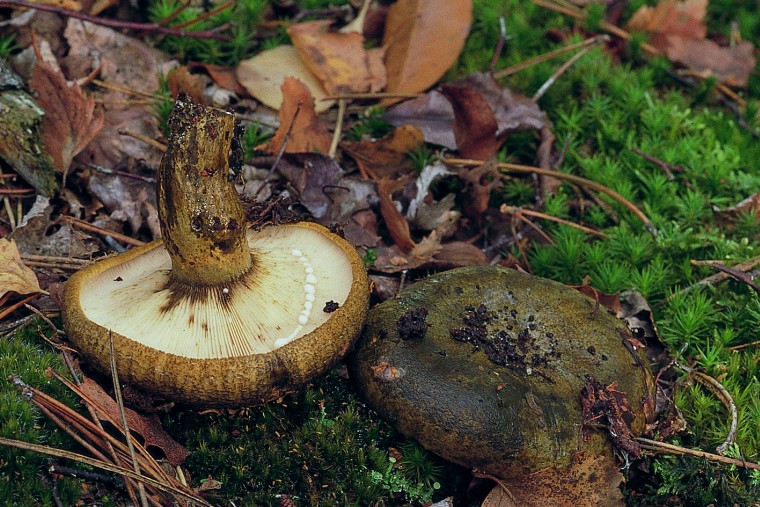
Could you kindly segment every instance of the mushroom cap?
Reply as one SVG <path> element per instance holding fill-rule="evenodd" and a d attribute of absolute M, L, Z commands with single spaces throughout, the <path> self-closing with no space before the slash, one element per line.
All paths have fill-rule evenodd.
<path fill-rule="evenodd" d="M 457 464 L 482 470 L 505 479 L 523 478 L 544 469 L 569 467 L 576 452 L 582 450 L 592 456 L 612 456 L 611 444 L 600 434 L 594 433 L 587 442 L 579 438 L 582 425 L 581 392 L 590 374 L 605 386 L 617 382 L 617 390 L 625 392 L 632 408 L 634 434 L 642 431 L 646 420 L 642 406 L 652 379 L 646 358 L 638 351 L 640 367 L 623 341 L 632 337 L 624 324 L 581 293 L 557 282 L 494 266 L 458 268 L 435 275 L 413 285 L 369 311 L 365 327 L 349 362 L 350 376 L 371 407 L 394 424 L 404 434 L 418 440 L 424 447 Z"/>
<path fill-rule="evenodd" d="M 62 313 L 67 334 L 87 359 L 104 372 L 109 370 L 109 335 L 113 337 L 116 363 L 120 379 L 178 401 L 218 406 L 230 406 L 259 403 L 277 396 L 279 391 L 301 385 L 330 368 L 345 355 L 361 330 L 369 301 L 368 281 L 362 259 L 348 242 L 317 224 L 303 222 L 246 232 L 254 263 L 251 271 L 225 285 L 195 288 L 170 281 L 171 260 L 160 240 L 96 263 L 70 277 L 65 287 Z"/>

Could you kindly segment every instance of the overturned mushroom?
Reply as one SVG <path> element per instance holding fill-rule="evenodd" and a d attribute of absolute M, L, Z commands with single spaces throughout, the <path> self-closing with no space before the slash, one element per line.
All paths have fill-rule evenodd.
<path fill-rule="evenodd" d="M 555 483 L 561 490 L 561 480 L 584 475 L 588 491 L 603 491 L 603 500 L 578 499 L 573 505 L 618 505 L 620 476 L 614 463 L 611 444 L 601 433 L 590 431 L 597 426 L 630 423 L 629 435 L 641 434 L 646 422 L 644 403 L 653 392 L 651 372 L 643 352 L 634 350 L 629 329 L 591 299 L 559 283 L 491 265 L 456 269 L 434 275 L 405 289 L 396 297 L 373 308 L 348 366 L 352 378 L 368 403 L 406 435 L 417 439 L 424 447 L 457 464 L 486 471 L 505 480 L 520 505 L 558 505 L 544 498 L 528 499 L 532 492 L 519 496 L 517 490 L 541 480 Z M 585 414 L 582 396 L 591 386 L 609 387 L 620 399 L 620 420 Z M 587 402 L 605 411 L 599 395 L 594 400 L 586 397 Z"/>
<path fill-rule="evenodd" d="M 170 119 L 171 137 L 158 174 L 159 217 L 164 239 L 94 264 L 72 276 L 65 286 L 63 312 L 65 329 L 82 354 L 99 369 L 109 369 L 109 339 L 113 338 L 117 368 L 120 378 L 178 401 L 221 406 L 256 403 L 270 398 L 282 389 L 298 387 L 335 364 L 349 349 L 360 330 L 368 305 L 368 284 L 362 260 L 350 244 L 318 224 L 304 223 L 274 226 L 257 231 L 247 229 L 242 206 L 229 177 L 234 128 L 234 115 L 188 103 L 180 96 Z"/>

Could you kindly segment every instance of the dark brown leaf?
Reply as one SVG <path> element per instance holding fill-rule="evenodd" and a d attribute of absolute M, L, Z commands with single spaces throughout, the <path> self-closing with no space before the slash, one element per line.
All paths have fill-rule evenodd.
<path fill-rule="evenodd" d="M 409 252 L 415 247 L 415 243 L 411 237 L 409 224 L 401 213 L 396 207 L 392 199 L 391 194 L 403 186 L 405 180 L 390 180 L 386 178 L 380 178 L 377 182 L 377 192 L 379 199 L 380 211 L 386 225 L 395 245 L 403 252 Z"/>
<path fill-rule="evenodd" d="M 476 89 L 463 85 L 453 83 L 442 86 L 441 91 L 452 104 L 454 113 L 454 121 L 453 130 L 459 152 L 462 157 L 480 160 L 485 160 L 495 155 L 502 143 L 497 137 L 498 124 L 494 115 L 485 98 Z"/>
<path fill-rule="evenodd" d="M 424 140 L 422 132 L 415 127 L 408 124 L 394 130 L 382 138 L 373 141 L 343 142 L 341 146 L 351 157 L 361 161 L 367 169 L 373 172 L 375 176 L 393 178 L 413 170 L 413 162 L 407 153 L 417 150 Z"/>

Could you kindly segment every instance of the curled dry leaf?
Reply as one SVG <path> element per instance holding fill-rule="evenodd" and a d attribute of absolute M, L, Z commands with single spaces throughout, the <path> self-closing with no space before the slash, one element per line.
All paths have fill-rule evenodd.
<path fill-rule="evenodd" d="M 172 97 L 176 97 L 182 91 L 192 98 L 194 102 L 205 104 L 204 85 L 200 78 L 196 75 L 191 74 L 186 66 L 182 65 L 176 67 L 170 72 L 168 82 L 170 92 Z"/>
<path fill-rule="evenodd" d="M 15 292 L 22 295 L 41 291 L 38 281 L 34 272 L 23 263 L 15 243 L 16 241 L 0 238 L 0 298 L 8 292 Z"/>
<path fill-rule="evenodd" d="M 39 50 L 35 45 L 36 62 L 29 85 L 36 92 L 39 105 L 46 111 L 41 124 L 42 136 L 46 151 L 52 156 L 57 171 L 67 173 L 73 159 L 98 133 L 104 125 L 104 117 L 101 111 L 95 111 L 95 103 L 93 98 L 85 94 L 76 83 L 69 87 L 63 73 L 54 71 L 51 66 L 43 61 Z"/>
<path fill-rule="evenodd" d="M 441 91 L 451 103 L 454 111 L 454 121 L 453 130 L 459 152 L 461 157 L 481 160 L 485 160 L 495 155 L 502 143 L 497 137 L 498 124 L 494 115 L 484 97 L 476 89 L 452 83 L 442 86 Z"/>
<path fill-rule="evenodd" d="M 388 74 L 387 92 L 416 93 L 426 90 L 442 77 L 459 56 L 469 31 L 472 17 L 472 0 L 450 0 L 443 2 L 436 0 L 407 0 L 396 2 L 389 7 L 386 22 L 383 45 L 386 49 L 385 62 Z"/>
<path fill-rule="evenodd" d="M 330 31 L 331 22 L 326 20 L 316 20 L 293 25 L 287 31 L 300 58 L 311 71 L 321 82 L 330 95 L 368 91 L 372 80 L 368 55 L 364 48 L 364 37 L 359 33 L 355 32 L 345 33 Z"/>
<path fill-rule="evenodd" d="M 408 153 L 417 150 L 425 140 L 421 131 L 412 125 L 405 125 L 394 130 L 378 140 L 352 142 L 346 141 L 341 144 L 342 149 L 378 177 L 392 177 L 411 172 L 413 168 L 413 161 L 409 158 Z"/>
<path fill-rule="evenodd" d="M 326 125 L 321 122 L 316 113 L 314 99 L 308 87 L 296 78 L 286 77 L 282 85 L 283 102 L 279 112 L 280 125 L 274 136 L 266 147 L 266 151 L 277 153 L 282 149 L 283 143 L 287 142 L 284 149 L 288 153 L 302 153 L 317 152 L 325 154 L 329 152 L 332 137 Z"/>
<path fill-rule="evenodd" d="M 241 61 L 236 70 L 237 78 L 241 85 L 254 97 L 265 105 L 275 110 L 279 109 L 283 101 L 281 87 L 286 77 L 295 77 L 307 86 L 315 100 L 315 109 L 318 113 L 329 109 L 336 101 L 323 99 L 328 95 L 321 83 L 301 60 L 293 46 L 283 45 L 260 53 L 249 59 Z"/>
<path fill-rule="evenodd" d="M 297 197 L 300 204 L 304 206 L 315 218 L 321 218 L 328 212 L 332 198 L 326 194 L 337 187 L 343 172 L 340 166 L 332 159 L 324 155 L 313 153 L 286 154 L 279 163 L 279 172 L 285 177 L 298 193 Z"/>
<path fill-rule="evenodd" d="M 169 463 L 176 466 L 185 461 L 190 452 L 173 439 L 162 427 L 159 417 L 155 414 L 143 415 L 129 408 L 123 408 L 130 430 L 139 434 L 144 440 L 144 447 L 153 446 L 163 451 Z M 86 394 L 89 399 L 95 402 L 94 406 L 99 419 L 105 421 L 113 420 L 121 421 L 120 409 L 116 401 L 95 382 L 88 377 L 84 377 L 82 382 L 79 386 L 82 392 Z"/>
<path fill-rule="evenodd" d="M 381 178 L 376 181 L 379 200 L 380 210 L 382 216 L 395 245 L 403 252 L 409 252 L 415 247 L 415 243 L 411 237 L 409 224 L 395 205 L 392 199 L 392 194 L 401 188 L 406 182 L 404 178 L 396 180 L 391 180 L 387 178 Z"/>

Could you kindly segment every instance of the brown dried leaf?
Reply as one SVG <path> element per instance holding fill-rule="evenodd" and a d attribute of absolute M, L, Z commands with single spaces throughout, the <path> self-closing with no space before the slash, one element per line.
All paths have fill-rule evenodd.
<path fill-rule="evenodd" d="M 736 204 L 723 210 L 716 210 L 715 216 L 718 221 L 724 224 L 732 225 L 743 215 L 753 216 L 760 219 L 760 192 L 757 192 Z"/>
<path fill-rule="evenodd" d="M 287 77 L 284 81 L 282 87 L 283 102 L 279 112 L 280 125 L 274 136 L 264 150 L 275 153 L 279 152 L 288 135 L 290 136 L 285 147 L 285 153 L 304 153 L 317 152 L 325 154 L 329 152 L 332 137 L 326 125 L 321 122 L 316 113 L 314 99 L 308 87 L 297 78 Z"/>
<path fill-rule="evenodd" d="M 706 35 L 706 29 L 704 25 L 704 19 L 706 14 L 707 0 L 687 0 L 683 1 L 673 0 L 660 0 L 655 7 L 642 6 L 632 16 L 626 27 L 630 31 L 639 31 L 664 33 L 699 39 L 703 39 Z"/>
<path fill-rule="evenodd" d="M 441 91 L 452 104 L 454 113 L 454 124 L 453 129 L 460 157 L 485 160 L 495 155 L 502 143 L 496 136 L 498 125 L 495 117 L 484 97 L 476 89 L 452 83 L 441 86 Z"/>
<path fill-rule="evenodd" d="M 453 130 L 454 113 L 452 105 L 444 95 L 435 89 L 420 97 L 405 101 L 390 108 L 383 116 L 384 120 L 397 127 L 405 125 L 413 125 L 422 131 L 426 142 L 440 145 L 453 150 L 457 150 L 457 145 Z"/>
<path fill-rule="evenodd" d="M 395 180 L 391 180 L 387 178 L 381 178 L 376 181 L 379 200 L 380 211 L 386 225 L 395 245 L 403 252 L 409 252 L 415 247 L 415 243 L 412 239 L 408 222 L 396 207 L 391 197 L 392 193 L 401 188 L 405 183 L 404 179 Z"/>
<path fill-rule="evenodd" d="M 224 66 L 205 63 L 191 63 L 190 68 L 194 69 L 199 67 L 204 69 L 209 75 L 214 83 L 221 88 L 227 90 L 231 91 L 240 97 L 252 97 L 242 85 L 238 79 L 235 69 L 231 67 Z"/>
<path fill-rule="evenodd" d="M 366 168 L 370 170 L 378 177 L 394 177 L 413 171 L 413 162 L 407 154 L 416 150 L 424 141 L 424 137 L 421 131 L 412 125 L 406 125 L 394 130 L 378 140 L 353 142 L 347 141 L 341 143 L 342 149 L 353 158 L 362 162 Z"/>
<path fill-rule="evenodd" d="M 467 198 L 464 204 L 463 209 L 465 215 L 475 220 L 480 220 L 482 215 L 488 208 L 491 192 L 499 183 L 498 174 L 498 162 L 494 159 L 489 159 L 485 163 L 478 167 L 470 169 L 462 168 L 458 170 L 460 176 L 467 184 Z"/>
<path fill-rule="evenodd" d="M 591 425 L 605 425 L 607 433 L 617 448 L 638 458 L 641 454 L 641 447 L 631 429 L 631 424 L 635 416 L 630 406 L 625 392 L 615 390 L 613 386 L 605 386 L 591 376 L 587 375 L 586 385 L 581 391 L 581 405 L 584 425 L 582 429 L 583 441 L 589 441 L 593 430 Z"/>
<path fill-rule="evenodd" d="M 416 93 L 426 90 L 438 80 L 458 58 L 470 29 L 472 14 L 472 0 L 449 0 L 445 2 L 434 0 L 407 0 L 396 2 L 389 7 L 386 22 L 383 45 L 386 49 L 385 61 L 388 74 L 387 92 Z"/>
<path fill-rule="evenodd" d="M 184 462 L 190 452 L 177 442 L 162 428 L 160 420 L 156 414 L 144 415 L 125 407 L 124 410 L 129 428 L 141 436 L 144 441 L 143 447 L 153 446 L 163 451 L 169 463 L 176 466 Z M 121 421 L 121 417 L 119 407 L 115 400 L 109 395 L 94 381 L 84 376 L 82 382 L 79 387 L 87 396 L 97 404 L 95 408 L 99 418 L 104 421 L 109 421 L 109 415 L 112 420 Z"/>
<path fill-rule="evenodd" d="M 580 452 L 573 455 L 571 465 L 566 469 L 548 468 L 539 472 L 507 482 L 505 491 L 501 485 L 496 485 L 481 505 L 491 507 L 542 507 L 550 505 L 556 507 L 590 507 L 605 506 L 609 507 L 624 506 L 624 501 L 620 486 L 624 478 L 617 465 L 612 457 L 584 455 Z"/>
<path fill-rule="evenodd" d="M 459 241 L 442 244 L 439 252 L 435 254 L 435 260 L 445 263 L 447 263 L 451 266 L 467 266 L 484 265 L 488 263 L 488 259 L 484 253 L 477 247 L 471 244 Z"/>
<path fill-rule="evenodd" d="M 37 278 L 33 271 L 22 262 L 14 240 L 9 240 L 4 238 L 0 238 L 0 298 L 8 292 L 15 292 L 21 295 L 33 293 L 41 291 Z"/>
<path fill-rule="evenodd" d="M 298 153 L 294 154 L 286 154 L 279 163 L 279 171 L 290 183 L 298 193 L 298 202 L 302 205 L 316 218 L 324 217 L 330 208 L 332 198 L 327 195 L 328 189 L 333 189 L 339 187 L 338 183 L 343 173 L 341 167 L 332 159 L 326 156 L 314 153 Z"/>
<path fill-rule="evenodd" d="M 322 84 L 301 60 L 293 46 L 283 45 L 260 53 L 249 59 L 241 61 L 236 69 L 237 78 L 242 86 L 254 97 L 265 105 L 275 110 L 279 109 L 283 102 L 281 87 L 286 77 L 292 77 L 296 78 L 306 85 L 315 99 L 315 110 L 319 113 L 328 109 L 336 102 L 332 100 L 322 100 L 327 94 Z"/>
<path fill-rule="evenodd" d="M 730 47 L 722 47 L 710 40 L 704 39 L 694 39 L 668 34 L 661 34 L 652 36 L 650 43 L 664 51 L 669 59 L 681 64 L 698 73 L 714 74 L 718 80 L 732 86 L 743 87 L 747 85 L 749 76 L 754 69 L 756 62 L 753 44 L 747 40 Z"/>
<path fill-rule="evenodd" d="M 570 286 L 586 296 L 594 300 L 599 304 L 616 313 L 616 314 L 620 312 L 621 306 L 619 293 L 609 294 L 601 291 L 589 285 L 572 285 Z"/>
<path fill-rule="evenodd" d="M 367 52 L 364 48 L 364 37 L 357 32 L 345 33 L 330 31 L 331 22 L 326 20 L 317 20 L 297 24 L 290 27 L 288 33 L 300 58 L 310 70 L 321 82 L 329 94 L 333 95 L 368 91 L 372 80 Z"/>
<path fill-rule="evenodd" d="M 97 135 L 104 125 L 104 117 L 101 111 L 95 111 L 94 98 L 85 94 L 76 83 L 69 87 L 63 73 L 54 71 L 51 66 L 43 61 L 39 50 L 35 44 L 36 63 L 28 85 L 36 92 L 38 104 L 46 111 L 41 126 L 42 136 L 46 151 L 51 155 L 57 170 L 65 174 L 68 170 L 74 157 Z"/>
<path fill-rule="evenodd" d="M 186 66 L 181 65 L 174 68 L 169 74 L 168 83 L 169 89 L 172 97 L 176 97 L 182 91 L 192 98 L 193 102 L 205 105 L 206 101 L 204 94 L 204 85 L 198 76 L 191 74 Z"/>

